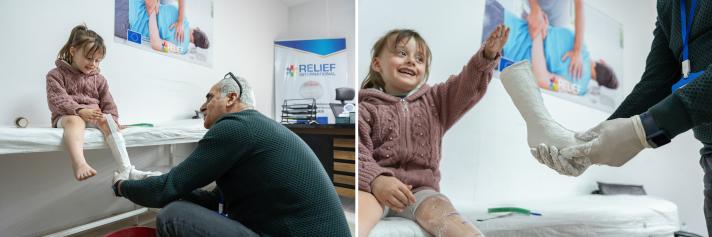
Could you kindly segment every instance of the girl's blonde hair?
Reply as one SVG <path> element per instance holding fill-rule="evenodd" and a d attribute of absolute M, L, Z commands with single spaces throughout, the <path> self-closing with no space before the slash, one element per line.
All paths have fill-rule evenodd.
<path fill-rule="evenodd" d="M 425 80 L 427 80 L 429 73 L 429 69 L 432 58 L 430 49 L 425 41 L 416 31 L 409 29 L 396 29 L 390 31 L 376 41 L 371 51 L 372 57 L 371 64 L 375 58 L 379 56 L 386 47 L 390 45 L 394 51 L 402 40 L 406 42 L 411 39 L 415 39 L 419 52 L 422 52 L 425 56 L 426 67 L 425 68 Z M 369 71 L 365 79 L 361 85 L 361 89 L 374 88 L 383 90 L 386 86 L 381 74 L 377 72 L 369 65 Z"/>
<path fill-rule="evenodd" d="M 92 30 L 89 30 L 86 25 L 78 25 L 72 29 L 68 40 L 58 53 L 58 58 L 72 64 L 72 56 L 70 52 L 71 47 L 78 49 L 85 48 L 85 53 L 84 51 L 85 56 L 92 55 L 98 53 L 103 56 L 107 52 L 102 37 Z"/>

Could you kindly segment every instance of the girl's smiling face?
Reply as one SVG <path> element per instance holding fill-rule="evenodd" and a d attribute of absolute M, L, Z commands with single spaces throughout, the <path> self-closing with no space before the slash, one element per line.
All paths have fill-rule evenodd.
<path fill-rule="evenodd" d="M 375 71 L 379 73 L 383 79 L 386 93 L 396 95 L 405 94 L 416 88 L 425 78 L 427 64 L 426 59 L 427 55 L 423 51 L 423 47 L 419 45 L 416 39 L 411 37 L 392 44 L 387 43 L 387 45 L 395 45 L 395 48 L 385 47 L 379 55 L 373 59 L 371 67 Z M 395 40 L 395 36 L 392 36 L 389 41 Z"/>

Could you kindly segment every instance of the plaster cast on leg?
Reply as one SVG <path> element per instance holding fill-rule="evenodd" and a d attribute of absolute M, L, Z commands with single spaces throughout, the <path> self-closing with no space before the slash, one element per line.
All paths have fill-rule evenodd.
<path fill-rule="evenodd" d="M 425 229 L 435 237 L 484 237 L 484 235 L 470 222 L 456 211 L 448 199 L 443 196 L 434 196 L 425 200 L 418 208 L 415 213 L 416 221 Z"/>
<path fill-rule="evenodd" d="M 542 163 L 564 175 L 577 176 L 581 174 L 591 163 L 589 159 L 584 157 L 569 159 L 563 157 L 558 154 L 558 149 L 564 148 L 584 143 L 586 142 L 575 138 L 575 133 L 565 128 L 555 121 L 548 112 L 543 102 L 540 91 L 535 82 L 535 78 L 530 65 L 526 60 L 515 64 L 505 69 L 500 75 L 501 80 L 505 89 L 525 121 L 527 126 L 527 138 L 528 144 L 532 150 L 534 156 Z M 545 157 L 551 157 L 551 159 L 543 158 Z M 539 152 L 534 152 L 537 148 Z"/>
<path fill-rule="evenodd" d="M 142 179 L 150 176 L 154 176 L 161 175 L 161 172 L 154 171 L 150 171 L 146 172 L 135 169 L 135 167 L 131 165 L 126 147 L 125 141 L 118 128 L 116 123 L 115 123 L 111 114 L 104 114 L 107 124 L 109 128 L 110 132 L 105 138 L 114 158 L 120 166 L 119 172 L 129 172 L 129 179 L 133 180 L 138 179 Z"/>
<path fill-rule="evenodd" d="M 555 121 L 548 112 L 543 102 L 540 91 L 535 82 L 535 78 L 531 70 L 531 67 L 528 61 L 523 61 L 508 67 L 500 73 L 500 77 L 505 89 L 525 121 L 527 126 L 527 139 L 529 146 L 533 148 L 541 144 L 558 147 L 559 149 L 580 144 L 585 142 L 575 138 L 574 132 L 565 128 Z"/>

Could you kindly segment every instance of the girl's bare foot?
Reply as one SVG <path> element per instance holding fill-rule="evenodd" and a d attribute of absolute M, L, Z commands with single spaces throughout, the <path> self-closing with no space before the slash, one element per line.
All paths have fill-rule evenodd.
<path fill-rule="evenodd" d="M 90 166 L 86 163 L 83 163 L 79 164 L 73 164 L 73 166 L 75 177 L 78 181 L 82 181 L 87 179 L 96 175 L 96 170 L 95 170 Z"/>

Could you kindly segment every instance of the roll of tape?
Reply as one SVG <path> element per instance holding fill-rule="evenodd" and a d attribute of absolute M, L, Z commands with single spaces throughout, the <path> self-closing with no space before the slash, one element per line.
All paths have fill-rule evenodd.
<path fill-rule="evenodd" d="M 23 117 L 17 117 L 15 121 L 16 127 L 21 128 L 26 128 L 28 126 L 29 122 L 29 120 L 27 118 Z"/>

